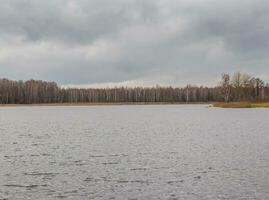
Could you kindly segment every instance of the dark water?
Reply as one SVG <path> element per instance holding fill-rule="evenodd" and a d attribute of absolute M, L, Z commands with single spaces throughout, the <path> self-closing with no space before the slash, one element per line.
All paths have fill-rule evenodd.
<path fill-rule="evenodd" d="M 187 106 L 123 106 L 77 107 L 22 107 L 0 108 L 0 199 L 76 199 L 142 199 L 146 200 L 153 199 L 188 199 L 201 200 L 232 199 L 269 199 L 269 109 L 225 109 L 209 108 L 205 105 Z"/>

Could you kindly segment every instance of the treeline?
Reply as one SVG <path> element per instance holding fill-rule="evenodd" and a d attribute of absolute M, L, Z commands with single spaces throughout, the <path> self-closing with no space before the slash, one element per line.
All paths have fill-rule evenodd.
<path fill-rule="evenodd" d="M 227 102 L 232 101 L 269 101 L 269 85 L 264 83 L 264 81 L 259 78 L 253 77 L 248 74 L 245 73 L 235 72 L 232 77 L 228 74 L 222 74 L 222 78 L 220 84 L 220 89 L 221 89 L 220 93 L 222 97 L 223 100 Z"/>
<path fill-rule="evenodd" d="M 158 86 L 150 88 L 138 87 L 131 88 L 127 87 L 93 89 L 61 88 L 54 82 L 49 82 L 32 80 L 26 81 L 14 81 L 6 79 L 0 79 L 0 104 L 14 104 L 65 103 L 84 103 L 93 102 L 91 103 L 121 102 L 140 103 L 138 102 L 153 103 L 163 102 L 172 103 L 181 103 L 224 101 L 269 101 L 269 86 L 264 84 L 264 82 L 258 78 L 254 78 L 246 74 L 242 74 L 238 72 L 231 77 L 227 74 L 222 74 L 222 79 L 219 85 L 215 87 L 200 87 L 189 85 L 181 88 L 177 87 L 160 87 Z"/>

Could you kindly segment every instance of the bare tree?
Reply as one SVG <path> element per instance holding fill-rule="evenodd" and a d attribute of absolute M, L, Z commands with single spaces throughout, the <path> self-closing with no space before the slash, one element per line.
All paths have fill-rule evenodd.
<path fill-rule="evenodd" d="M 230 76 L 229 74 L 222 74 L 221 89 L 221 93 L 225 101 L 225 102 L 229 102 L 230 101 L 231 91 Z"/>

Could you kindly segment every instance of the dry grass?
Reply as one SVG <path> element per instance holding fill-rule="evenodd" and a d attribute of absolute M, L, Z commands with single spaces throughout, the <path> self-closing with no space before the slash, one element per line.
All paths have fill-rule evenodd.
<path fill-rule="evenodd" d="M 215 107 L 226 108 L 269 108 L 269 102 L 232 102 L 228 103 L 218 102 L 217 103 L 213 103 L 214 108 Z"/>
<path fill-rule="evenodd" d="M 254 103 L 253 102 L 252 107 L 257 108 L 269 108 L 269 103 Z"/>

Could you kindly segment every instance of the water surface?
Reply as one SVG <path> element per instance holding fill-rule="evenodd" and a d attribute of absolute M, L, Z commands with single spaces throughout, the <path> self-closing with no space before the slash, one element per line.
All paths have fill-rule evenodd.
<path fill-rule="evenodd" d="M 269 199 L 269 109 L 228 109 L 210 108 L 206 105 L 155 105 L 153 106 L 108 106 L 86 107 L 18 107 L 0 108 L 0 199 L 18 200 L 23 199 L 122 199 L 141 199 L 145 200 L 154 199 L 192 199 L 196 200 L 237 199 Z"/>

